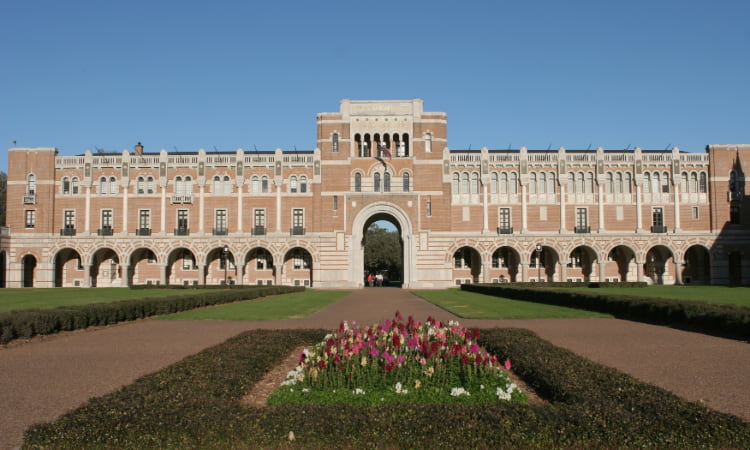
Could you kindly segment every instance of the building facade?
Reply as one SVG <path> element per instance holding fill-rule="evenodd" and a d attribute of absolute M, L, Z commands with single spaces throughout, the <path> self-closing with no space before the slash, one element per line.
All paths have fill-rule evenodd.
<path fill-rule="evenodd" d="M 277 284 L 337 288 L 362 287 L 365 275 L 363 241 L 365 231 L 374 221 L 387 220 L 396 226 L 402 242 L 404 288 L 441 288 L 463 283 L 518 281 L 644 281 L 660 284 L 705 283 L 750 283 L 742 268 L 750 267 L 750 220 L 745 195 L 745 165 L 750 156 L 750 145 L 708 145 L 705 153 L 635 150 L 616 151 L 602 150 L 449 150 L 446 113 L 424 111 L 421 99 L 402 101 L 342 101 L 339 112 L 317 114 L 317 147 L 311 151 L 294 151 L 213 153 L 202 150 L 192 153 L 146 152 L 140 142 L 132 152 L 59 156 L 54 148 L 9 148 L 6 228 L 0 236 L 0 285 L 8 287 L 123 286 L 138 284 Z"/>

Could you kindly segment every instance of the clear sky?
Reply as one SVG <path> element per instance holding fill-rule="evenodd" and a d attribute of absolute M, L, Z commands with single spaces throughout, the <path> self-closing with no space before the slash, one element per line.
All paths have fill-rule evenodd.
<path fill-rule="evenodd" d="M 123 151 L 142 141 L 148 151 L 246 150 L 313 149 L 316 137 L 315 114 L 339 109 L 340 99 L 424 99 L 426 110 L 448 112 L 448 146 L 453 149 L 557 148 L 656 149 L 678 146 L 684 151 L 701 152 L 708 143 L 750 143 L 750 0 L 510 1 L 295 1 L 68 1 L 0 1 L 0 170 L 7 170 L 7 147 L 57 147 L 63 156 L 91 150 Z"/>

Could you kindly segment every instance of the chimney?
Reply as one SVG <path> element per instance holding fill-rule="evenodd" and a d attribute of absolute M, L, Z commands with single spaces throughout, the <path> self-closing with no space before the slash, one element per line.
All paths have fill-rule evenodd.
<path fill-rule="evenodd" d="M 139 141 L 135 147 L 135 154 L 138 155 L 142 155 L 143 153 L 144 146 Z"/>

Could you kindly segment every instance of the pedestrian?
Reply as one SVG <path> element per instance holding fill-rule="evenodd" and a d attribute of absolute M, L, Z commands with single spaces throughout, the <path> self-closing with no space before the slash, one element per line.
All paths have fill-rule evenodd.
<path fill-rule="evenodd" d="M 383 277 L 382 273 L 378 273 L 376 276 L 377 285 L 378 287 L 382 287 L 383 281 Z"/>
<path fill-rule="evenodd" d="M 373 277 L 371 273 L 369 273 L 367 279 L 369 287 L 373 287 Z"/>

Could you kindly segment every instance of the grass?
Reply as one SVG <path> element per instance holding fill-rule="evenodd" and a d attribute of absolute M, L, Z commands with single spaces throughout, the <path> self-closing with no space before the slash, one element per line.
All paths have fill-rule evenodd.
<path fill-rule="evenodd" d="M 155 289 L 147 289 L 149 290 L 121 288 L 70 288 L 36 289 L 22 288 L 24 289 L 0 289 L 0 312 L 9 312 L 14 310 L 31 309 L 49 309 L 64 306 L 80 305 L 98 303 L 107 303 L 122 300 L 137 299 L 149 297 L 160 297 L 186 295 L 194 294 L 195 290 Z"/>
<path fill-rule="evenodd" d="M 156 320 L 211 320 L 254 321 L 297 319 L 305 318 L 321 309 L 338 301 L 351 293 L 351 291 L 332 291 L 308 289 L 302 292 L 263 298 L 178 313 L 160 316 Z"/>
<path fill-rule="evenodd" d="M 576 309 L 485 295 L 461 290 L 457 288 L 452 288 L 445 290 L 438 290 L 412 291 L 418 296 L 462 318 L 475 319 L 527 319 L 550 318 L 610 318 L 612 315 Z"/>
<path fill-rule="evenodd" d="M 574 288 L 578 291 L 602 294 L 624 295 L 667 298 L 679 300 L 701 301 L 716 304 L 730 304 L 739 306 L 750 307 L 750 287 L 708 286 L 659 286 L 648 286 L 644 288 Z"/>

